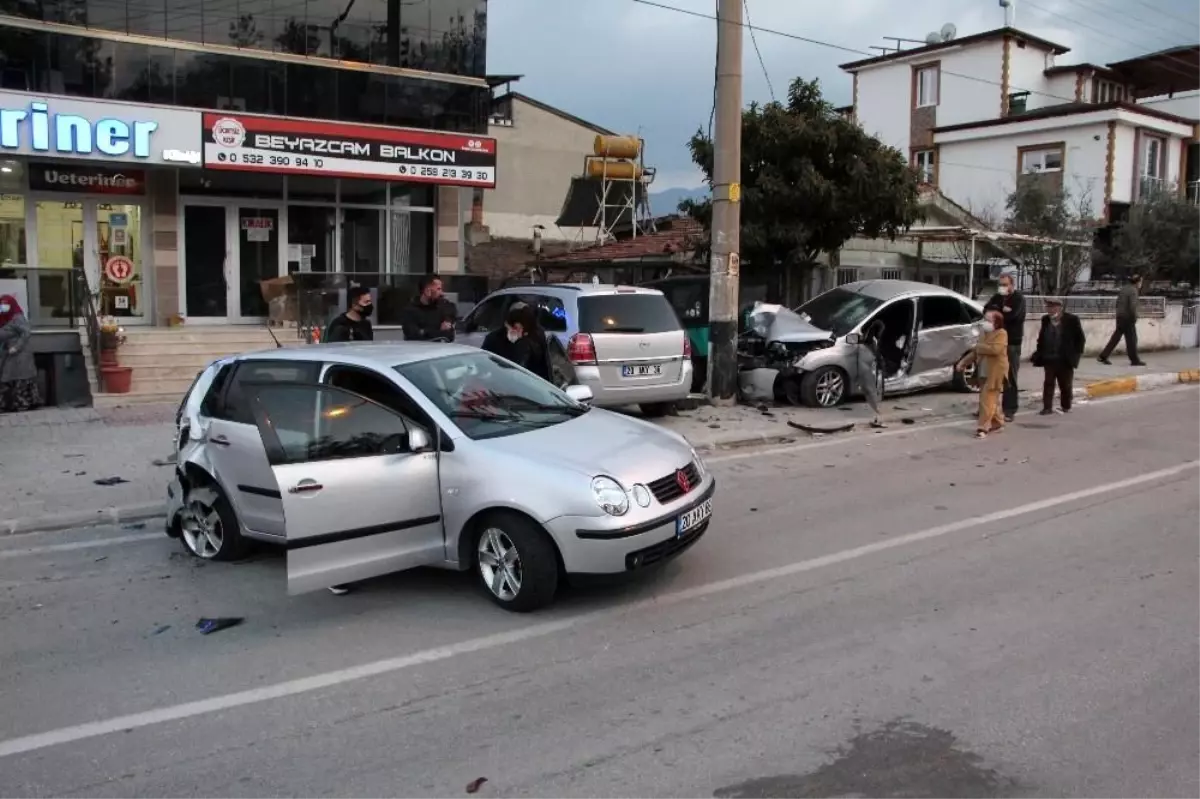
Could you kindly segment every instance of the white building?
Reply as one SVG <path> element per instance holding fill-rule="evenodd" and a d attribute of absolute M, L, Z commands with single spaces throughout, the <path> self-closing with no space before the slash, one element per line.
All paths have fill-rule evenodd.
<path fill-rule="evenodd" d="M 1100 223 L 1119 222 L 1131 204 L 1153 191 L 1186 191 L 1195 203 L 1200 197 L 1200 45 L 1178 48 L 1104 66 L 1062 63 L 1068 48 L 1012 28 L 1004 28 L 844 64 L 842 68 L 854 77 L 853 115 L 866 130 L 907 155 L 928 183 L 952 201 L 981 217 L 1002 218 L 1005 201 L 1023 176 L 1032 175 L 1064 189 Z"/>

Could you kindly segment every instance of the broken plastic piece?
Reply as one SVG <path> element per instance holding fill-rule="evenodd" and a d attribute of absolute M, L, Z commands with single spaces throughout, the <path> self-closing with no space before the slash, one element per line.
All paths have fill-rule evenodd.
<path fill-rule="evenodd" d="M 466 787 L 466 793 L 473 794 L 478 792 L 482 785 L 488 781 L 486 777 L 480 777 L 471 781 Z"/>
<path fill-rule="evenodd" d="M 852 430 L 856 424 L 853 423 L 830 428 L 820 428 L 802 424 L 788 419 L 787 424 L 792 427 L 815 435 L 845 432 Z"/>
<path fill-rule="evenodd" d="M 125 483 L 130 481 L 118 476 L 103 478 L 94 480 L 95 484 L 103 486 L 110 486 Z"/>
<path fill-rule="evenodd" d="M 198 620 L 196 627 L 204 636 L 218 631 L 240 625 L 245 620 L 241 617 L 220 617 L 216 618 L 202 618 Z"/>

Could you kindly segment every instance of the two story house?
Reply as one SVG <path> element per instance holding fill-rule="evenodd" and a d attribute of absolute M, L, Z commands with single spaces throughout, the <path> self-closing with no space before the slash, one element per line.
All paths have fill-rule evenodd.
<path fill-rule="evenodd" d="M 1100 225 L 1121 221 L 1130 205 L 1156 191 L 1180 191 L 1197 203 L 1200 191 L 1200 46 L 1186 46 L 1106 65 L 1063 63 L 1069 48 L 1014 28 L 1008 27 L 843 64 L 841 68 L 853 76 L 853 117 L 869 132 L 907 155 L 925 182 L 954 203 L 984 218 L 1003 219 L 1006 199 L 1025 175 L 1066 189 Z"/>

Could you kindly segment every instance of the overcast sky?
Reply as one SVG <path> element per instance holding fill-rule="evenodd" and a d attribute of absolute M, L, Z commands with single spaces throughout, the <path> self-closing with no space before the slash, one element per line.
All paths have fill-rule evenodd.
<path fill-rule="evenodd" d="M 692 166 L 684 143 L 698 127 L 707 127 L 711 107 L 716 22 L 625 0 L 489 0 L 488 72 L 525 75 L 514 89 L 612 130 L 645 136 L 648 162 L 659 169 L 654 190 L 701 185 L 700 173 Z M 918 39 L 952 21 L 961 36 L 1001 27 L 1005 18 L 997 0 L 745 0 L 752 24 L 869 53 L 871 45 L 885 45 L 884 35 Z M 1059 62 L 1109 62 L 1181 44 L 1194 44 L 1200 36 L 1200 11 L 1195 0 L 1018 0 L 1016 27 L 1072 48 Z M 793 77 L 820 78 L 826 97 L 837 105 L 851 104 L 852 80 L 837 65 L 865 56 L 760 32 L 755 35 L 775 94 L 782 97 Z M 744 43 L 745 102 L 770 100 L 768 84 L 747 32 Z M 716 0 L 660 0 L 664 4 L 713 16 Z"/>

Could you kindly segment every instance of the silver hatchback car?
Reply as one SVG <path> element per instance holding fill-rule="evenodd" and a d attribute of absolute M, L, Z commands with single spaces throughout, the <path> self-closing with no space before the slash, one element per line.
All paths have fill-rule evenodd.
<path fill-rule="evenodd" d="M 705 534 L 712 512 L 715 481 L 686 439 L 651 423 L 588 406 L 588 389 L 573 385 L 567 393 L 500 357 L 458 344 L 382 343 L 325 345 L 245 354 L 218 360 L 201 372 L 177 413 L 177 470 L 168 491 L 167 532 L 198 557 L 214 560 L 237 559 L 249 539 L 286 546 L 289 593 L 299 593 L 424 565 L 474 571 L 480 585 L 499 606 L 529 612 L 551 601 L 563 574 L 619 574 L 662 562 L 683 552 Z"/>
<path fill-rule="evenodd" d="M 687 398 L 692 386 L 691 344 L 674 310 L 661 290 L 602 284 L 533 284 L 506 288 L 489 295 L 460 323 L 457 341 L 479 347 L 487 333 L 501 326 L 510 305 L 521 300 L 538 310 L 540 324 L 563 344 L 575 373 L 571 382 L 589 387 L 596 407 L 617 407 L 637 404 L 646 416 L 663 416 L 673 404 Z"/>

